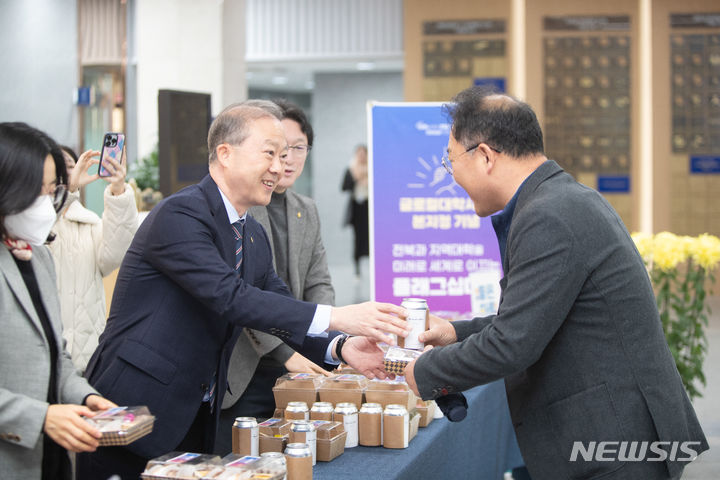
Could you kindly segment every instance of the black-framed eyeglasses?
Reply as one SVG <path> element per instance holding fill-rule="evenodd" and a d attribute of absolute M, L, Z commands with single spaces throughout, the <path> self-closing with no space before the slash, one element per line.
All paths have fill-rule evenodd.
<path fill-rule="evenodd" d="M 450 175 L 453 175 L 453 169 L 452 162 L 449 157 L 449 152 L 447 149 L 441 158 L 441 162 L 443 166 Z M 463 152 L 456 156 L 459 157 L 465 154 L 477 149 L 483 142 L 474 145 L 468 148 Z M 489 148 L 497 153 L 502 153 L 502 151 L 488 145 Z"/>
<path fill-rule="evenodd" d="M 311 149 L 311 145 L 307 145 L 301 144 L 302 145 L 298 145 L 288 146 L 288 151 L 300 156 L 304 156 L 308 154 Z"/>

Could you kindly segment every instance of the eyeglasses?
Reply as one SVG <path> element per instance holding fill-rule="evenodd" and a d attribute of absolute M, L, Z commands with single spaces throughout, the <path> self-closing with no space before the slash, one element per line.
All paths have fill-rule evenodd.
<path fill-rule="evenodd" d="M 453 175 L 453 169 L 452 162 L 449 157 L 449 152 L 446 148 L 445 154 L 441 157 L 441 162 L 443 166 L 450 175 Z M 479 143 L 474 145 L 470 147 L 463 152 L 456 156 L 459 157 L 476 149 L 484 142 Z M 498 149 L 488 146 L 489 148 L 497 153 L 502 153 L 502 151 Z"/>
<path fill-rule="evenodd" d="M 288 146 L 288 150 L 296 155 L 301 156 L 306 156 L 309 152 L 311 150 L 311 146 L 309 145 L 296 145 L 292 146 Z"/>
<path fill-rule="evenodd" d="M 442 164 L 448 173 L 448 174 L 453 175 L 453 169 L 452 162 L 449 157 L 449 152 L 447 149 L 441 159 Z M 456 156 L 459 157 L 478 148 L 481 143 L 478 143 Z"/>
<path fill-rule="evenodd" d="M 66 186 L 67 185 L 59 184 L 55 186 L 54 191 L 49 194 L 54 208 L 57 214 L 61 211 L 67 199 L 68 195 L 68 190 Z"/>

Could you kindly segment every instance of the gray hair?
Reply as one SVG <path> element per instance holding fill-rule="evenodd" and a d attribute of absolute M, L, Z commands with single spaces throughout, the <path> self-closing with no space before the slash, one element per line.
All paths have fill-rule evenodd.
<path fill-rule="evenodd" d="M 219 145 L 226 143 L 233 145 L 240 145 L 249 135 L 249 127 L 252 122 L 264 118 L 275 118 L 279 120 L 282 118 L 282 112 L 277 105 L 269 101 L 252 99 L 244 102 L 232 104 L 227 107 L 215 118 L 210 127 L 207 138 L 209 154 L 209 163 L 212 164 L 217 158 L 216 150 Z"/>

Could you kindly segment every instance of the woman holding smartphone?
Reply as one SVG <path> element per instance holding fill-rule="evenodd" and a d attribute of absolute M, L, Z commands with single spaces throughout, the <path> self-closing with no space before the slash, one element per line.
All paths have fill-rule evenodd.
<path fill-rule="evenodd" d="M 77 373 L 64 347 L 53 261 L 45 244 L 55 222 L 57 213 L 65 198 L 63 183 L 67 180 L 62 154 L 55 142 L 42 132 L 22 123 L 0 123 L 0 241 L 0 320 L 3 333 L 0 337 L 0 476 L 3 480 L 27 479 L 70 479 L 70 465 L 67 450 L 78 452 L 95 451 L 101 434 L 82 418 L 116 405 L 102 397 Z"/>
<path fill-rule="evenodd" d="M 88 150 L 78 157 L 70 147 L 61 146 L 68 171 L 68 184 L 69 196 L 54 228 L 57 237 L 49 246 L 55 262 L 65 340 L 75 366 L 80 372 L 84 372 L 90 357 L 98 344 L 98 339 L 105 327 L 107 311 L 103 279 L 119 267 L 138 227 L 138 212 L 133 189 L 125 182 L 126 170 L 125 161 L 107 156 L 103 160 L 103 176 L 89 173 L 89 169 L 98 163 L 98 151 Z M 101 177 L 107 184 L 103 194 L 104 208 L 102 218 L 82 205 L 79 199 L 79 189 Z"/>

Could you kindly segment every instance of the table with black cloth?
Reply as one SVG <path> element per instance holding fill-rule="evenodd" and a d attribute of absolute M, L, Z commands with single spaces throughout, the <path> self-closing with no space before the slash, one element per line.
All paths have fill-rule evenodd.
<path fill-rule="evenodd" d="M 469 406 L 467 417 L 462 422 L 452 423 L 445 418 L 435 419 L 426 427 L 420 428 L 418 434 L 409 444 L 408 449 L 386 449 L 382 447 L 358 447 L 346 449 L 343 454 L 330 462 L 318 462 L 313 469 L 313 480 L 364 479 L 380 480 L 385 479 L 445 479 L 449 478 L 487 480 L 502 480 L 505 472 L 524 464 L 510 419 L 503 381 L 501 380 L 465 391 Z"/>

